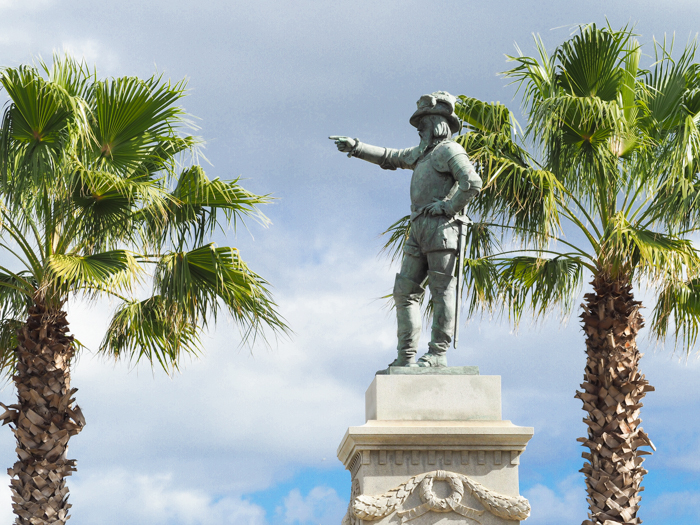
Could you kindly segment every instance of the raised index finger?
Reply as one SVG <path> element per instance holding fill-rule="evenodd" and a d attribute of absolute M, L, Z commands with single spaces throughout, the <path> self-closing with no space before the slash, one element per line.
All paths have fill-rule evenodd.
<path fill-rule="evenodd" d="M 344 138 L 347 138 L 343 136 L 329 136 L 328 138 L 332 140 L 336 140 Z"/>

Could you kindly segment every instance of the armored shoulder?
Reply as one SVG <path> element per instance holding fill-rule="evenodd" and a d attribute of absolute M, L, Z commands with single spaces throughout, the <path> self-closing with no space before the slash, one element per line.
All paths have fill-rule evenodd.
<path fill-rule="evenodd" d="M 467 154 L 461 145 L 451 140 L 450 140 L 439 143 L 435 148 L 432 155 L 433 168 L 440 172 L 446 172 L 450 171 L 448 164 L 449 160 L 460 154 L 465 155 Z"/>

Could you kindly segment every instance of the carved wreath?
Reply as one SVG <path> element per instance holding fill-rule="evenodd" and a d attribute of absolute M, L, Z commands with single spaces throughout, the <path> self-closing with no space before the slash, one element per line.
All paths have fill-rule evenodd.
<path fill-rule="evenodd" d="M 480 523 L 478 519 L 485 511 L 470 508 L 461 503 L 465 489 L 491 513 L 506 520 L 524 520 L 530 515 L 530 506 L 528 500 L 521 496 L 506 496 L 487 489 L 479 483 L 461 474 L 439 470 L 415 476 L 392 490 L 378 496 L 360 495 L 351 499 L 347 514 L 343 520 L 343 525 L 351 525 L 359 519 L 372 521 L 381 519 L 395 511 L 402 517 L 402 524 L 430 512 L 454 512 Z M 447 481 L 452 491 L 448 497 L 439 499 L 433 490 L 434 481 Z M 420 497 L 423 503 L 411 509 L 400 508 L 410 495 L 420 485 Z"/>

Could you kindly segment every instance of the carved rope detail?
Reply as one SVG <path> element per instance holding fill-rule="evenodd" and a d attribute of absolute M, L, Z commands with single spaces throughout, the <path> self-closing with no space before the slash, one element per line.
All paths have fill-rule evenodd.
<path fill-rule="evenodd" d="M 350 522 L 350 511 L 357 518 L 370 521 L 378 520 L 396 511 L 402 518 L 403 523 L 429 512 L 447 512 L 452 511 L 474 520 L 484 512 L 464 506 L 461 502 L 465 489 L 490 512 L 496 516 L 508 520 L 524 520 L 530 515 L 530 506 L 528 500 L 521 496 L 512 497 L 500 494 L 490 490 L 479 483 L 462 474 L 443 471 L 433 471 L 412 477 L 404 483 L 385 493 L 377 496 L 359 495 L 353 500 L 343 523 Z M 421 498 L 423 504 L 413 509 L 399 509 L 419 484 L 421 488 Z M 434 480 L 449 482 L 453 494 L 445 498 L 438 498 L 432 490 Z"/>

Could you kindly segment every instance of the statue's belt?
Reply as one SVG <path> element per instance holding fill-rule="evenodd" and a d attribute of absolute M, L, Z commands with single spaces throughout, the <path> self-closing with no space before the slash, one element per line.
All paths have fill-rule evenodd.
<path fill-rule="evenodd" d="M 472 222 L 469 217 L 463 214 L 457 214 L 451 217 L 448 217 L 448 223 L 455 221 L 457 221 L 463 224 L 471 224 Z M 420 217 L 424 215 L 424 213 L 429 205 L 426 205 L 416 210 L 414 210 L 412 205 L 412 212 L 410 217 L 410 221 L 413 222 Z M 441 215 L 437 215 L 438 217 Z M 424 216 L 428 217 L 427 215 Z"/>

